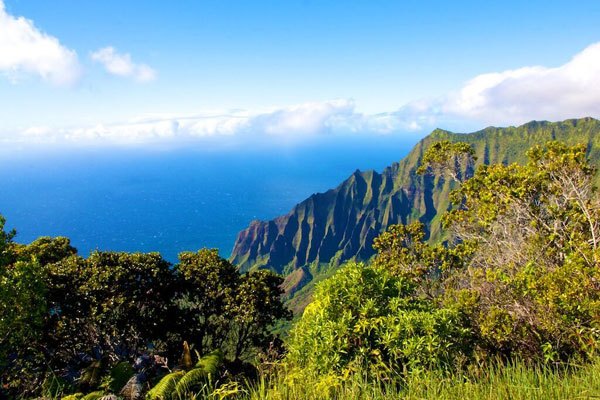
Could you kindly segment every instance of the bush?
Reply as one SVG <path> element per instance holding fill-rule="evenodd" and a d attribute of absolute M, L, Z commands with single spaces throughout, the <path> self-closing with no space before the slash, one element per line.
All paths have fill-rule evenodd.
<path fill-rule="evenodd" d="M 417 286 L 406 278 L 392 275 L 387 269 L 358 263 L 349 263 L 341 268 L 335 275 L 318 286 L 313 301 L 306 309 L 301 319 L 291 331 L 288 361 L 307 372 L 344 374 L 360 370 L 366 365 L 374 375 L 396 374 L 405 370 L 423 367 L 445 367 L 463 359 L 470 351 L 469 331 L 462 326 L 462 321 L 458 312 L 449 309 L 437 308 L 433 302 L 417 295 Z"/>

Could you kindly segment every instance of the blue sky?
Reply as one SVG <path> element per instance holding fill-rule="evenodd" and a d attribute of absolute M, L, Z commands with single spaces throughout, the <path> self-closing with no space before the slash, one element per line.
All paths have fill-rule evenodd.
<path fill-rule="evenodd" d="M 139 144 L 196 140 L 226 141 L 236 138 L 296 141 L 320 135 L 376 134 L 420 135 L 435 127 L 463 130 L 522 123 L 532 119 L 560 119 L 585 116 L 600 117 L 600 2 L 596 1 L 455 1 L 144 1 L 0 0 L 0 143 L 11 144 L 48 143 L 80 143 Z"/>

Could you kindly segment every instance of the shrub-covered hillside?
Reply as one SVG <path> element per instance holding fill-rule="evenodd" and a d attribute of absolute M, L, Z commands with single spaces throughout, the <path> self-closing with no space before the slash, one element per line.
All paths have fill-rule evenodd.
<path fill-rule="evenodd" d="M 393 225 L 375 240 L 376 257 L 369 263 L 348 262 L 330 278 L 317 285 L 313 300 L 292 330 L 288 344 L 288 354 L 281 369 L 253 389 L 251 398 L 443 398 L 504 399 L 593 398 L 600 395 L 598 356 L 600 344 L 600 200 L 593 186 L 595 170 L 587 161 L 585 145 L 567 146 L 556 141 L 529 149 L 527 164 L 493 164 L 470 169 L 474 152 L 470 146 L 442 140 L 426 150 L 419 172 L 458 182 L 451 196 L 454 208 L 441 219 L 450 239 L 444 244 L 427 244 L 423 224 Z"/>
<path fill-rule="evenodd" d="M 365 261 L 375 254 L 372 241 L 392 224 L 422 222 L 429 239 L 436 241 L 446 239 L 446 232 L 441 229 L 441 217 L 450 205 L 449 193 L 457 186 L 452 179 L 442 179 L 438 176 L 416 173 L 428 147 L 439 141 L 464 142 L 471 145 L 476 156 L 475 165 L 503 163 L 527 163 L 526 150 L 533 146 L 556 140 L 569 145 L 584 144 L 589 157 L 597 166 L 600 161 L 600 122 L 592 117 L 558 122 L 535 121 L 516 127 L 497 128 L 491 127 L 473 133 L 463 134 L 437 129 L 417 144 L 405 158 L 379 173 L 372 171 L 357 171 L 336 188 L 323 193 L 315 194 L 297 205 L 287 214 L 268 221 L 253 221 L 248 228 L 239 233 L 230 260 L 244 269 L 265 268 L 286 275 L 286 292 L 289 297 L 296 296 L 291 305 L 300 312 L 312 287 L 311 282 L 320 280 L 343 262 L 350 260 Z"/>

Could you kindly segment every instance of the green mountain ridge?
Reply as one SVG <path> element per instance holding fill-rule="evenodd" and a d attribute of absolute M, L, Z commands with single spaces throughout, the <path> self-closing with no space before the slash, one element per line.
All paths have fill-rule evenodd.
<path fill-rule="evenodd" d="M 444 238 L 440 228 L 440 217 L 450 206 L 448 195 L 455 185 L 450 180 L 416 174 L 424 152 L 431 144 L 441 140 L 460 141 L 471 144 L 476 154 L 478 164 L 525 162 L 527 148 L 556 139 L 570 145 L 581 143 L 587 144 L 589 157 L 597 164 L 600 159 L 600 121 L 592 118 L 581 118 L 559 122 L 533 121 L 518 127 L 495 128 L 489 127 L 473 133 L 463 134 L 437 129 L 418 143 L 404 159 L 386 168 L 380 173 L 373 171 L 356 171 L 336 188 L 323 193 L 314 194 L 294 207 L 289 213 L 269 221 L 252 221 L 249 226 L 238 234 L 230 260 L 244 270 L 267 268 L 287 276 L 284 286 L 289 296 L 307 284 L 319 273 L 318 265 L 336 266 L 349 259 L 366 260 L 374 254 L 372 241 L 390 225 L 420 220 L 426 225 L 431 241 Z"/>

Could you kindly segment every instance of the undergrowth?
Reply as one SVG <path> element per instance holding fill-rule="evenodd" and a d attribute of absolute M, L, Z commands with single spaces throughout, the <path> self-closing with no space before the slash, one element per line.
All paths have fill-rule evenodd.
<path fill-rule="evenodd" d="M 234 398 L 248 400 L 273 400 L 304 399 L 308 400 L 335 399 L 364 399 L 368 400 L 391 399 L 436 399 L 447 400 L 486 399 L 492 400 L 503 399 L 522 400 L 539 399 L 600 399 L 600 358 L 589 364 L 581 366 L 573 365 L 556 367 L 538 366 L 529 366 L 521 362 L 515 362 L 508 365 L 497 364 L 479 369 L 475 372 L 448 374 L 441 371 L 415 371 L 396 381 L 375 381 L 366 379 L 364 374 L 357 373 L 345 378 L 332 376 L 308 376 L 297 371 L 282 371 L 270 375 L 263 375 L 258 382 L 239 392 Z"/>

